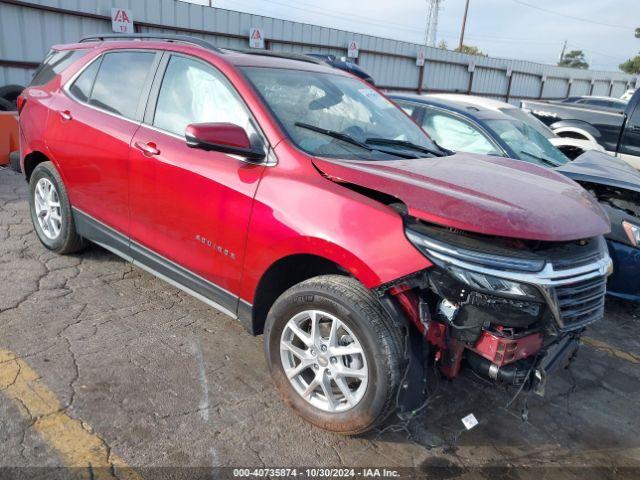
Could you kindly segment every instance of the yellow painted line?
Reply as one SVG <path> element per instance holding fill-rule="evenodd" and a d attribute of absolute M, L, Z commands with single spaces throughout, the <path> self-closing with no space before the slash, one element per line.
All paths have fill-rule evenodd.
<path fill-rule="evenodd" d="M 637 364 L 640 364 L 640 356 L 620 350 L 608 344 L 608 343 L 597 340 L 590 337 L 583 336 L 581 338 L 581 342 L 594 348 L 605 352 L 613 356 L 626 361 Z"/>
<path fill-rule="evenodd" d="M 135 472 L 121 459 L 114 454 L 110 454 L 106 444 L 82 422 L 67 415 L 64 411 L 56 395 L 44 385 L 39 375 L 23 360 L 15 356 L 12 352 L 0 348 L 0 392 L 15 401 L 23 414 L 33 422 L 33 427 L 46 442 L 57 451 L 67 467 L 83 469 L 79 471 L 83 479 L 115 479 L 112 470 L 117 473 L 117 479 L 141 480 L 140 476 Z"/>

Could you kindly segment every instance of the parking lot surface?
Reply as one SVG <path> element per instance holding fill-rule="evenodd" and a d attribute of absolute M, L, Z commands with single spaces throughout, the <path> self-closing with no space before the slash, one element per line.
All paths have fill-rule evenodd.
<path fill-rule="evenodd" d="M 565 478 L 637 478 L 640 473 L 640 316 L 638 308 L 609 300 L 605 319 L 591 328 L 571 371 L 563 371 L 551 380 L 545 398 L 522 394 L 506 409 L 515 392 L 492 388 L 469 374 L 453 382 L 431 379 L 429 404 L 408 423 L 391 418 L 384 429 L 354 438 L 336 436 L 306 424 L 281 403 L 265 367 L 261 337 L 250 337 L 240 324 L 95 245 L 76 255 L 56 256 L 43 248 L 32 231 L 27 202 L 27 185 L 20 175 L 0 168 L 0 467 L 82 467 L 72 472 L 74 476 L 154 478 L 152 467 L 330 467 L 414 467 L 444 478 L 543 478 L 535 466 Z M 16 468 L 19 474 L 51 478 L 71 472 Z M 472 412 L 480 423 L 468 432 L 460 420 Z M 530 470 L 496 473 L 495 467 L 528 466 Z M 99 474 L 87 473 L 88 468 L 110 467 Z M 523 421 L 525 402 L 529 410 Z"/>

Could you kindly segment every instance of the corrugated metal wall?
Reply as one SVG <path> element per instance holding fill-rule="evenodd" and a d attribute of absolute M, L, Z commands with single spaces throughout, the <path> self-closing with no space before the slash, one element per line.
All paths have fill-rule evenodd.
<path fill-rule="evenodd" d="M 263 27 L 270 49 L 279 51 L 331 53 L 340 56 L 346 55 L 346 46 L 349 40 L 356 40 L 360 47 L 359 64 L 372 75 L 380 87 L 398 90 L 437 90 L 471 92 L 495 97 L 526 98 L 559 98 L 571 94 L 619 95 L 636 82 L 634 77 L 618 72 L 587 71 L 563 68 L 522 61 L 470 56 L 410 43 L 227 10 L 200 6 L 175 0 L 44 0 L 34 1 L 0 0 L 0 85 L 11 83 L 28 84 L 34 64 L 39 62 L 52 44 L 71 42 L 89 34 L 111 32 L 109 17 L 112 6 L 131 9 L 140 32 L 185 33 L 205 38 L 222 47 L 247 48 L 249 27 Z M 415 57 L 420 49 L 425 50 L 426 62 L 424 69 L 416 66 Z M 476 68 L 468 68 L 471 62 Z"/>

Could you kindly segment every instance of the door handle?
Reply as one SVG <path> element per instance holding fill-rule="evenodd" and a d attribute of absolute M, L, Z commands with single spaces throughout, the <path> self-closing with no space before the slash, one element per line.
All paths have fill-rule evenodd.
<path fill-rule="evenodd" d="M 65 111 L 60 111 L 58 112 L 63 121 L 70 121 L 72 118 L 72 116 L 69 110 L 63 110 Z"/>
<path fill-rule="evenodd" d="M 142 151 L 143 155 L 148 156 L 148 157 L 160 154 L 160 150 L 157 147 L 155 143 L 151 142 L 146 143 L 137 141 L 139 142 L 135 142 L 135 147 Z"/>

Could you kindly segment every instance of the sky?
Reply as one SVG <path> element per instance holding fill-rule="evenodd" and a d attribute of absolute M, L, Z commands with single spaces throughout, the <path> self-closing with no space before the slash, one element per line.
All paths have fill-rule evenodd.
<path fill-rule="evenodd" d="M 465 44 L 474 45 L 493 57 L 520 59 L 554 65 L 558 60 L 564 40 L 568 42 L 568 50 L 582 49 L 593 70 L 618 70 L 617 65 L 640 52 L 640 39 L 634 38 L 634 29 L 640 26 L 640 0 L 470 0 L 465 40 Z M 211 0 L 213 6 L 373 35 L 418 43 L 424 42 L 427 5 L 426 0 L 406 0 L 393 2 L 386 0 L 352 1 L 338 0 L 324 0 L 320 2 L 311 0 Z M 465 0 L 443 0 L 439 18 L 438 41 L 445 40 L 450 48 L 457 47 L 464 8 Z M 194 3 L 209 4 L 209 0 L 188 0 Z"/>

